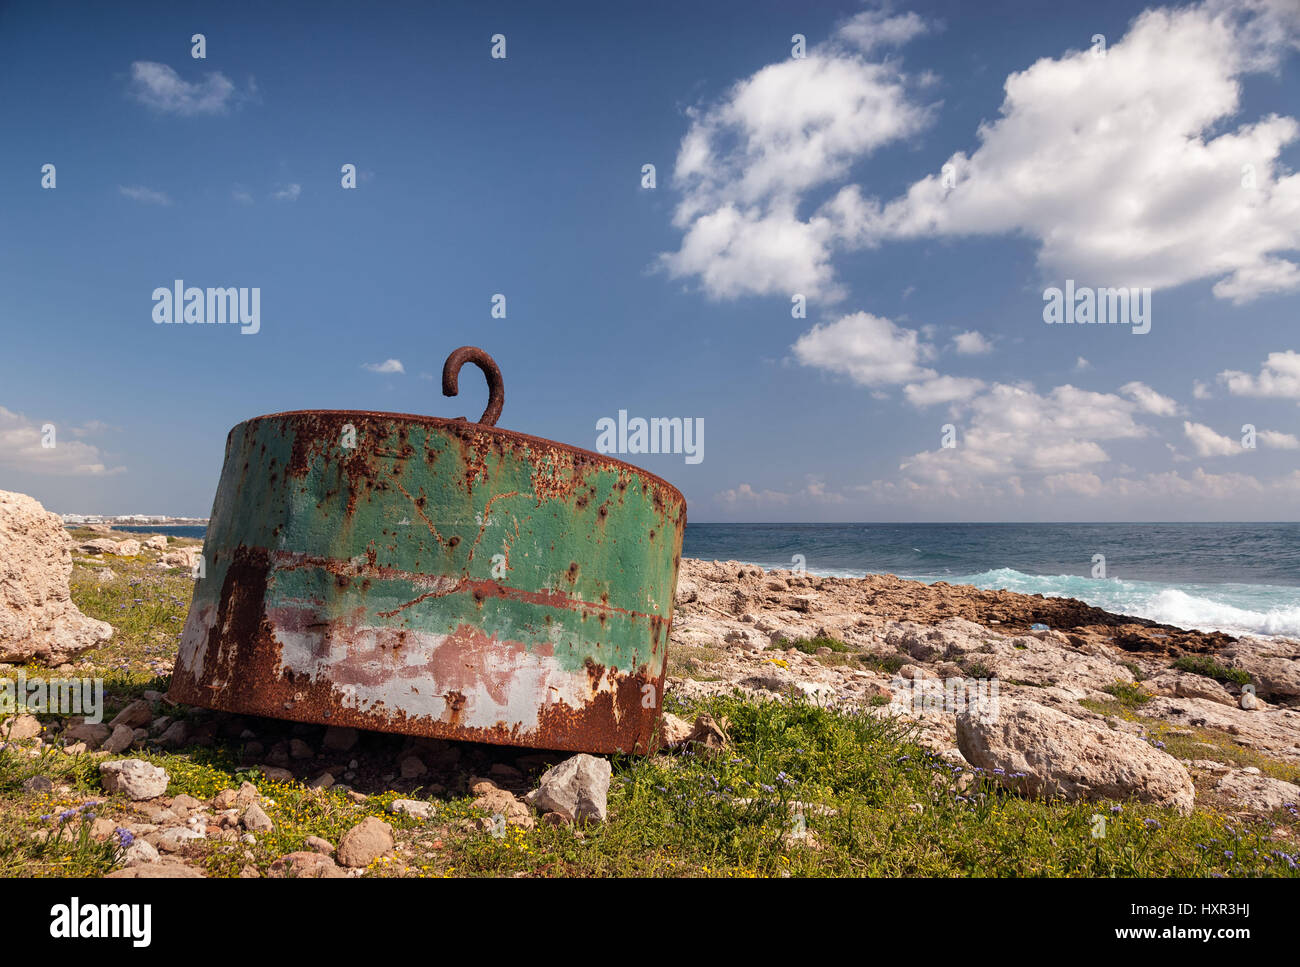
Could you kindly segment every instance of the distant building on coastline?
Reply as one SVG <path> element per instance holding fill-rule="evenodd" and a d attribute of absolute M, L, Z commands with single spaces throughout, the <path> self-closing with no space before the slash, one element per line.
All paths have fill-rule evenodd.
<path fill-rule="evenodd" d="M 60 515 L 65 526 L 80 526 L 96 524 L 135 526 L 157 525 L 174 526 L 205 526 L 210 522 L 205 518 L 173 517 L 162 515 L 144 515 L 140 514 L 122 515 L 100 515 L 71 513 Z"/>

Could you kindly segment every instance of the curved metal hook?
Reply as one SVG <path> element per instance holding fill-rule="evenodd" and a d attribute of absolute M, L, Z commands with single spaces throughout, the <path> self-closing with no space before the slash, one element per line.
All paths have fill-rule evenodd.
<path fill-rule="evenodd" d="M 489 354 L 481 349 L 471 346 L 463 346 L 454 351 L 447 359 L 444 365 L 442 377 L 442 390 L 444 395 L 450 397 L 458 394 L 458 373 L 465 363 L 472 362 L 484 373 L 489 388 L 489 398 L 487 406 L 481 418 L 477 422 L 481 425 L 494 426 L 502 411 L 504 400 L 503 378 L 499 367 Z M 465 416 L 456 419 L 464 420 Z"/>

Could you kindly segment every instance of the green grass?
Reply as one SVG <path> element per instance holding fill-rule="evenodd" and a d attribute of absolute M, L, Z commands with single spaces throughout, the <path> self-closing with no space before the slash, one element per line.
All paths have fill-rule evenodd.
<path fill-rule="evenodd" d="M 307 835 L 337 840 L 366 815 L 380 815 L 398 830 L 401 862 L 376 864 L 366 875 L 539 876 L 1120 876 L 1293 875 L 1266 820 L 1240 820 L 1203 808 L 1189 817 L 1141 804 L 1077 803 L 1028 799 L 1004 791 L 989 777 L 978 777 L 964 792 L 955 784 L 961 769 L 929 754 L 894 720 L 796 702 L 757 701 L 735 695 L 670 709 L 687 718 L 703 710 L 727 722 L 734 747 L 722 754 L 614 758 L 608 823 L 576 830 L 540 824 L 532 831 L 509 828 L 504 836 L 461 828 L 477 812 L 465 796 L 439 801 L 437 817 L 427 823 L 386 813 L 392 792 L 356 804 L 335 790 L 312 791 L 295 782 L 273 782 L 240 765 L 233 745 L 138 755 L 169 770 L 171 793 L 205 798 L 248 779 L 258 786 L 275 829 L 252 846 L 208 840 L 186 848 L 186 857 L 214 876 L 232 876 L 251 863 L 264 873 L 279 855 L 303 849 Z M 33 828 L 58 829 L 57 819 L 41 819 L 88 797 L 102 797 L 95 759 L 50 752 L 37 761 L 3 750 L 0 760 L 0 875 L 94 875 L 111 867 L 112 850 L 69 827 L 57 838 L 38 844 L 25 836 Z M 21 795 L 22 779 L 39 772 L 71 787 L 55 799 Z M 815 837 L 816 847 L 788 836 L 801 825 Z M 108 817 L 126 808 L 111 798 L 96 809 Z M 1093 838 L 1097 815 L 1105 818 L 1105 837 Z"/>
<path fill-rule="evenodd" d="M 824 636 L 819 636 L 811 638 L 802 638 L 791 640 L 777 638 L 772 643 L 769 648 L 783 650 L 793 648 L 807 655 L 816 656 L 817 652 L 824 648 L 834 653 L 848 653 L 854 651 L 847 644 L 835 638 Z"/>
<path fill-rule="evenodd" d="M 666 673 L 668 677 L 691 678 L 702 681 L 717 680 L 717 676 L 709 676 L 706 672 L 707 666 L 723 659 L 727 653 L 722 649 L 717 647 L 675 644 L 669 649 Z"/>
<path fill-rule="evenodd" d="M 1131 709 L 1136 708 L 1151 700 L 1152 694 L 1138 684 L 1121 681 L 1117 681 L 1105 687 L 1104 691 L 1114 696 L 1121 706 Z"/>
<path fill-rule="evenodd" d="M 886 655 L 864 652 L 859 655 L 860 661 L 868 667 L 888 675 L 894 675 L 905 665 L 911 663 L 912 659 L 909 655 L 901 652 Z"/>
<path fill-rule="evenodd" d="M 1173 664 L 1174 668 L 1214 679 L 1224 683 L 1243 685 L 1250 684 L 1252 680 L 1250 675 L 1242 669 L 1233 668 L 1223 665 L 1209 655 L 1186 655 L 1177 659 Z"/>
<path fill-rule="evenodd" d="M 975 679 L 992 679 L 997 677 L 993 670 L 981 661 L 964 658 L 957 663 L 967 677 Z"/>
<path fill-rule="evenodd" d="M 154 563 L 158 556 L 142 557 L 136 558 L 106 558 L 106 565 L 117 575 L 107 583 L 99 583 L 96 570 L 85 567 L 75 567 L 70 586 L 73 601 L 87 616 L 109 622 L 116 632 L 110 642 L 85 656 L 96 667 L 107 669 L 131 669 L 155 675 L 169 673 L 193 588 L 193 579 L 186 570 L 158 568 Z"/>
<path fill-rule="evenodd" d="M 1052 802 L 1029 800 L 1007 793 L 983 777 L 962 795 L 954 789 L 951 767 L 920 749 L 906 732 L 887 720 L 795 703 L 756 703 L 729 696 L 706 703 L 711 715 L 728 717 L 735 748 L 729 756 L 617 760 L 610 796 L 611 823 L 587 829 L 580 840 L 567 828 L 543 828 L 502 838 L 468 837 L 446 845 L 437 859 L 457 875 L 830 876 L 1121 876 L 1296 875 L 1270 839 L 1267 821 L 1238 821 L 1208 810 L 1186 817 L 1150 806 Z M 814 850 L 786 838 L 798 822 L 793 800 L 828 807 L 833 815 L 807 810 L 801 816 L 819 846 Z M 1105 837 L 1093 838 L 1097 815 L 1105 818 Z"/>

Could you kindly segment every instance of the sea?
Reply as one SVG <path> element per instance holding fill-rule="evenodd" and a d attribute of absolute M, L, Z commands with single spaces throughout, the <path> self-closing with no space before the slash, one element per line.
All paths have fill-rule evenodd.
<path fill-rule="evenodd" d="M 1188 629 L 1300 638 L 1300 523 L 1167 523 L 899 524 L 864 523 L 858 524 L 687 524 L 683 556 L 711 560 L 736 560 L 772 568 L 792 568 L 801 562 L 810 574 L 852 577 L 885 572 L 927 583 L 939 581 L 1055 597 L 1072 597 L 1116 613 L 1138 616 Z"/>
<path fill-rule="evenodd" d="M 1300 638 L 1300 523 L 991 523 L 729 524 L 689 523 L 685 535 L 683 556 L 708 560 L 736 560 L 769 568 L 802 567 L 816 575 L 859 577 L 883 572 L 928 583 L 939 581 L 1078 599 L 1113 612 L 1138 616 L 1189 629 Z M 117 529 L 203 538 L 204 527 L 119 527 Z"/>

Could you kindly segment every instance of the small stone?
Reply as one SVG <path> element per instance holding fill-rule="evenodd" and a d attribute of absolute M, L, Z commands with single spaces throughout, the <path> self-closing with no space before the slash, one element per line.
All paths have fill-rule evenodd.
<path fill-rule="evenodd" d="M 395 814 L 403 814 L 426 820 L 433 816 L 435 809 L 434 804 L 424 801 L 405 799 L 398 799 L 389 804 L 389 811 Z"/>
<path fill-rule="evenodd" d="M 149 820 L 155 827 L 164 826 L 176 823 L 180 819 L 172 810 L 157 806 L 147 805 L 137 810 Z"/>
<path fill-rule="evenodd" d="M 325 731 L 322 743 L 325 748 L 338 752 L 348 752 L 359 742 L 359 733 L 357 729 L 348 727 L 330 726 Z"/>
<path fill-rule="evenodd" d="M 335 851 L 334 845 L 322 838 L 315 836 L 309 836 L 305 839 L 304 844 L 308 850 L 325 855 L 332 855 Z"/>
<path fill-rule="evenodd" d="M 274 878 L 343 878 L 348 875 L 327 855 L 313 851 L 300 851 L 283 856 L 273 862 L 268 872 L 268 876 Z"/>
<path fill-rule="evenodd" d="M 149 725 L 154 717 L 149 703 L 138 699 L 125 706 L 109 723 L 110 727 L 126 726 L 133 729 Z"/>
<path fill-rule="evenodd" d="M 683 719 L 671 713 L 664 712 L 661 719 L 660 732 L 660 739 L 663 744 L 670 746 L 676 745 L 686 741 L 692 733 L 692 725 Z"/>
<path fill-rule="evenodd" d="M 177 852 L 190 842 L 207 838 L 205 832 L 182 826 L 165 829 L 155 837 L 154 844 L 159 851 L 166 852 Z"/>
<path fill-rule="evenodd" d="M 315 753 L 311 746 L 301 739 L 295 738 L 290 741 L 289 748 L 289 754 L 292 758 L 299 759 L 304 759 L 313 757 Z"/>
<path fill-rule="evenodd" d="M 294 779 L 293 773 L 288 769 L 271 766 L 263 767 L 263 773 L 269 781 L 288 782 Z"/>
<path fill-rule="evenodd" d="M 365 867 L 394 847 L 394 839 L 392 829 L 390 825 L 374 817 L 368 817 L 343 835 L 338 848 L 338 861 L 344 866 L 355 868 Z"/>
<path fill-rule="evenodd" d="M 141 800 L 152 799 L 165 794 L 169 780 L 167 772 L 161 768 L 137 759 L 107 761 L 100 765 L 99 769 L 105 789 L 111 793 L 121 793 L 133 800 Z"/>
<path fill-rule="evenodd" d="M 412 755 L 403 759 L 400 764 L 400 771 L 402 778 L 407 779 L 416 778 L 427 773 L 427 768 L 422 760 L 417 756 Z"/>
<path fill-rule="evenodd" d="M 30 794 L 37 794 L 48 793 L 53 790 L 53 782 L 48 778 L 44 776 L 34 776 L 25 780 L 22 784 L 23 791 Z"/>
<path fill-rule="evenodd" d="M 322 790 L 330 788 L 335 784 L 335 780 L 332 774 L 325 772 L 309 783 L 308 788 L 316 790 Z"/>
<path fill-rule="evenodd" d="M 171 723 L 157 740 L 159 745 L 168 748 L 175 748 L 184 745 L 189 735 L 189 728 L 185 720 L 178 720 Z"/>
<path fill-rule="evenodd" d="M 84 742 L 89 749 L 97 749 L 111 736 L 112 730 L 106 725 L 101 723 L 93 724 L 83 723 L 70 726 L 63 731 L 63 738 L 66 743 Z"/>
<path fill-rule="evenodd" d="M 35 738 L 40 735 L 42 728 L 39 720 L 34 715 L 26 714 L 21 714 L 0 723 L 0 737 L 13 741 L 17 741 Z"/>
<path fill-rule="evenodd" d="M 101 751 L 113 754 L 118 754 L 127 750 L 134 740 L 134 730 L 128 726 L 120 725 L 114 728 L 108 739 L 104 741 L 101 747 Z"/>
<path fill-rule="evenodd" d="M 542 777 L 539 788 L 526 798 L 539 812 L 562 811 L 572 816 L 579 822 L 604 822 L 607 817 L 607 795 L 612 773 L 608 760 L 583 753 L 572 757 L 547 771 Z"/>
<path fill-rule="evenodd" d="M 185 794 L 180 794 L 173 798 L 170 808 L 179 815 L 182 811 L 187 812 L 200 809 L 204 806 L 203 802 L 195 798 Z"/>
<path fill-rule="evenodd" d="M 259 792 L 256 786 L 250 782 L 246 781 L 241 783 L 236 795 L 236 804 L 240 806 L 246 806 L 259 801 L 261 797 Z"/>
<path fill-rule="evenodd" d="M 254 802 L 246 808 L 240 820 L 242 826 L 250 832 L 269 832 L 273 830 L 274 824 L 262 809 Z"/>
<path fill-rule="evenodd" d="M 122 852 L 122 865 L 128 867 L 159 862 L 160 854 L 155 847 L 143 839 L 137 838 Z"/>

